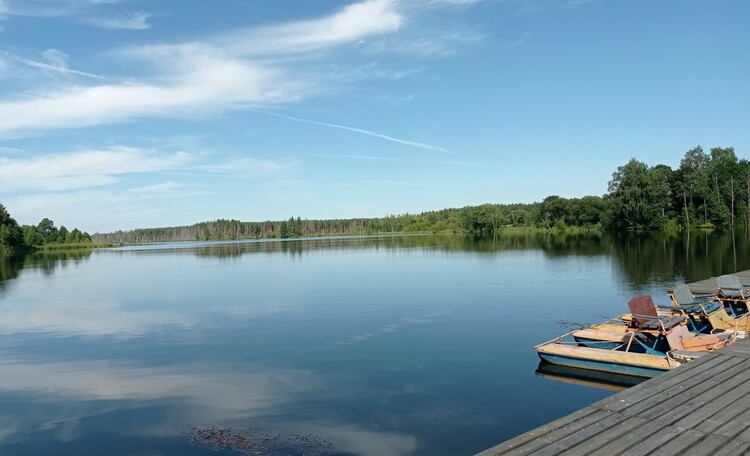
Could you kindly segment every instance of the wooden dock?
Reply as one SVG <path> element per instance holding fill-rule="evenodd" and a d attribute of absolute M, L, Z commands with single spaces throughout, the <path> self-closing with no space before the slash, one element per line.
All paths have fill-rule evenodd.
<path fill-rule="evenodd" d="M 688 284 L 691 290 L 695 294 L 714 294 L 717 290 L 716 277 L 711 278 L 699 281 Z M 737 276 L 742 284 L 746 286 L 750 286 L 750 269 L 732 274 Z M 671 292 L 671 289 L 667 290 Z"/>
<path fill-rule="evenodd" d="M 475 456 L 520 455 L 710 455 L 733 455 L 750 454 L 750 339 L 745 339 L 716 352 L 708 354 L 695 361 L 660 375 L 578 411 L 479 453 Z M 689 284 L 694 293 L 716 291 L 715 278 Z M 738 274 L 743 284 L 750 283 L 750 271 L 743 271 Z"/>

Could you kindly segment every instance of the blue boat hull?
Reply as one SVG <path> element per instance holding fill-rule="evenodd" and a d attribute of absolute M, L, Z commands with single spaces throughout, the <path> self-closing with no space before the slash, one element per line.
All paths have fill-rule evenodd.
<path fill-rule="evenodd" d="M 554 364 L 578 368 L 587 369 L 633 376 L 650 378 L 666 371 L 666 370 L 657 369 L 617 363 L 583 359 L 538 352 L 539 357 L 543 360 L 548 362 Z"/>

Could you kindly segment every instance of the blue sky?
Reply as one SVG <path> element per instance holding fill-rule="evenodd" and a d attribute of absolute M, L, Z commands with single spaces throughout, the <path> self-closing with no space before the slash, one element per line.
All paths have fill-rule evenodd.
<path fill-rule="evenodd" d="M 748 107 L 750 103 L 750 3 L 743 1 L 449 0 L 275 1 L 225 0 L 0 0 L 0 201 L 21 224 L 37 224 L 43 217 L 91 232 L 187 224 L 220 218 L 256 221 L 271 219 L 375 217 L 486 203 L 533 202 L 553 194 L 569 197 L 603 194 L 613 171 L 633 156 L 651 165 L 662 163 L 676 167 L 685 151 L 694 146 L 731 146 L 745 159 L 750 145 Z"/>

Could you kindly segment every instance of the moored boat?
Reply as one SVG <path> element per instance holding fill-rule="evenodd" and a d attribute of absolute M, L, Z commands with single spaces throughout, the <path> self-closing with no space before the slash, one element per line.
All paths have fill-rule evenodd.
<path fill-rule="evenodd" d="M 744 312 L 736 306 L 725 305 L 713 295 L 694 296 L 687 285 L 676 286 L 669 295 L 670 299 L 670 305 L 657 305 L 657 313 L 661 317 L 685 316 L 688 329 L 692 332 L 712 334 L 726 330 L 732 330 L 737 332 L 739 338 L 744 338 L 745 333 L 750 329 L 750 313 Z M 632 317 L 631 313 L 626 313 L 601 323 L 591 325 L 591 329 L 619 332 L 625 332 L 631 323 Z"/>
<path fill-rule="evenodd" d="M 593 329 L 577 330 L 536 346 L 535 349 L 542 360 L 555 364 L 572 367 L 644 377 L 651 377 L 702 356 L 706 352 L 713 351 L 734 342 L 737 334 L 733 331 L 727 331 L 717 334 L 707 334 L 691 333 L 686 326 L 687 317 L 658 315 L 650 295 L 643 295 L 632 299 L 629 303 L 631 314 L 631 322 L 620 331 Z"/>

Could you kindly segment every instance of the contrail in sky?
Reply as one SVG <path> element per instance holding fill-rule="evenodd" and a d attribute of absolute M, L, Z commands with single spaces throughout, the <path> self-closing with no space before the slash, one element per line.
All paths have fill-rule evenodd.
<path fill-rule="evenodd" d="M 19 62 L 31 67 L 65 73 L 78 75 L 97 79 L 106 80 L 107 78 L 103 76 L 91 73 L 76 70 L 66 67 L 58 66 L 50 64 L 27 59 L 19 59 Z"/>
<path fill-rule="evenodd" d="M 297 122 L 305 123 L 350 131 L 371 136 L 406 145 L 444 153 L 453 153 L 453 152 L 444 148 L 437 146 L 413 141 L 397 138 L 387 135 L 367 130 L 335 124 L 304 119 L 270 112 L 256 111 L 261 113 L 283 118 L 289 120 Z"/>
<path fill-rule="evenodd" d="M 103 76 L 91 73 L 75 70 L 70 68 L 65 64 L 59 65 L 61 64 L 46 63 L 24 58 L 8 52 L 0 51 L 0 57 L 4 57 L 30 67 L 46 70 L 54 71 L 62 73 L 73 74 L 92 78 L 105 80 L 107 78 Z M 2 4 L 2 0 L 0 0 L 0 5 Z"/>

